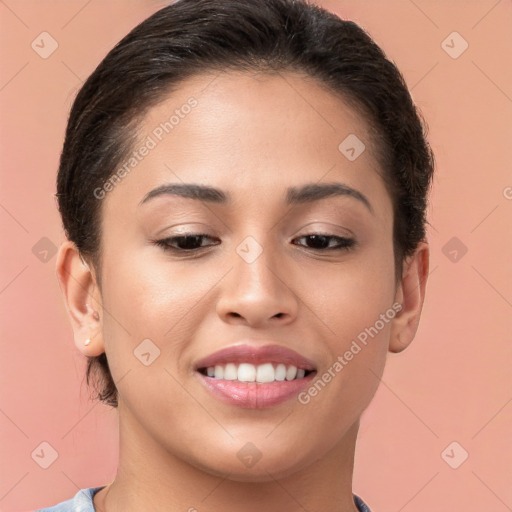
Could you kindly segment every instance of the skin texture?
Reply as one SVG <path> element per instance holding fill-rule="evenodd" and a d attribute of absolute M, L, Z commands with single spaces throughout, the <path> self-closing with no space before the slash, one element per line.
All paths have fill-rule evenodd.
<path fill-rule="evenodd" d="M 140 128 L 140 142 L 192 96 L 198 103 L 102 201 L 102 289 L 98 289 L 95 270 L 84 267 L 73 244 L 65 241 L 58 254 L 57 273 L 66 299 L 78 349 L 88 356 L 106 352 L 119 393 L 120 455 L 117 479 L 94 497 L 97 510 L 182 510 L 266 512 L 305 510 L 357 511 L 352 499 L 352 473 L 359 418 L 375 394 L 389 351 L 400 352 L 411 342 L 418 327 L 428 271 L 428 244 L 420 244 L 415 254 L 404 263 L 404 276 L 395 287 L 392 236 L 392 203 L 380 175 L 366 121 L 340 99 L 312 80 L 289 72 L 276 75 L 230 72 L 189 78 L 163 102 L 149 110 Z M 246 409 L 220 402 L 200 382 L 192 367 L 198 359 L 245 339 L 256 346 L 274 343 L 291 348 L 314 362 L 321 376 L 367 327 L 371 326 L 396 302 L 403 308 L 306 406 L 294 398 L 269 409 Z M 363 203 L 349 196 L 335 196 L 295 206 L 285 205 L 285 189 L 318 182 L 340 182 L 363 192 L 372 205 L 373 215 Z M 167 194 L 138 205 L 149 191 L 163 184 L 183 182 L 214 186 L 232 194 L 232 204 L 221 205 Z M 151 242 L 188 232 L 209 234 L 195 256 L 174 254 Z M 355 248 L 321 252 L 304 236 L 317 233 L 356 238 Z M 366 144 L 366 149 L 355 161 L 349 161 L 337 148 L 351 132 Z M 161 355 L 147 368 L 132 353 L 147 337 L 160 348 Z M 237 254 L 237 247 L 250 235 L 264 251 L 250 264 Z M 250 468 L 241 463 L 236 453 L 249 441 L 263 454 L 260 461 Z"/>

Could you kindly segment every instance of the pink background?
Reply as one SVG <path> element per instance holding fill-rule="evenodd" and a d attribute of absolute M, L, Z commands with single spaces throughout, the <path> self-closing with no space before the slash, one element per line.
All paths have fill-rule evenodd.
<path fill-rule="evenodd" d="M 402 71 L 430 127 L 429 137 L 438 162 L 430 211 L 431 270 L 423 316 L 417 338 L 404 353 L 391 355 L 376 397 L 363 416 L 356 455 L 354 488 L 375 512 L 422 512 L 426 511 L 503 512 L 512 509 L 512 337 L 511 332 L 512 294 L 511 263 L 512 235 L 512 4 L 508 1 L 347 1 L 331 0 L 318 3 L 364 26 Z M 84 378 L 85 361 L 73 344 L 72 333 L 55 275 L 55 257 L 50 250 L 64 239 L 53 195 L 56 172 L 68 110 L 79 86 L 109 50 L 129 30 L 165 3 L 161 1 L 8 1 L 0 3 L 1 69 L 0 73 L 1 159 L 0 223 L 2 228 L 0 280 L 1 341 L 0 374 L 0 511 L 22 511 L 51 505 L 72 497 L 80 488 L 104 485 L 114 479 L 117 456 L 117 412 L 90 400 Z M 43 30 L 50 33 L 60 46 L 48 59 L 42 59 L 30 46 Z M 40 467 L 30 455 L 45 441 L 58 452 L 58 458 L 47 470 Z M 457 59 L 448 55 L 441 43 L 456 30 L 470 46 Z M 443 247 L 455 236 L 458 240 L 458 261 L 451 261 L 449 250 Z M 459 461 L 464 449 L 470 457 L 455 470 L 446 463 Z M 462 39 L 447 39 L 454 52 L 461 49 Z M 33 246 L 39 258 L 47 248 L 46 263 L 33 254 Z M 447 456 L 445 450 L 455 440 L 458 444 Z M 460 258 L 462 244 L 468 252 Z"/>

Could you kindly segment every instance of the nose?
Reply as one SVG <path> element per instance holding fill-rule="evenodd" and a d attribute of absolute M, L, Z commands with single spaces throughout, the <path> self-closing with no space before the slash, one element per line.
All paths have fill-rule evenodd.
<path fill-rule="evenodd" d="M 217 305 L 217 312 L 223 321 L 233 324 L 243 324 L 256 328 L 284 325 L 293 321 L 297 315 L 299 299 L 294 292 L 293 272 L 279 264 L 279 255 L 269 247 L 263 247 L 260 255 L 254 260 L 244 258 L 242 253 L 235 252 L 232 259 L 232 269 L 221 283 L 221 291 Z"/>

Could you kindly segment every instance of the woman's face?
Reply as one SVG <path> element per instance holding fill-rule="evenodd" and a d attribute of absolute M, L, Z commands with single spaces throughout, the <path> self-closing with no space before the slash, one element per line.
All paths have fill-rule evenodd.
<path fill-rule="evenodd" d="M 392 238 L 392 203 L 381 178 L 365 121 L 342 101 L 312 81 L 293 74 L 268 76 L 232 72 L 191 78 L 145 116 L 132 162 L 102 200 L 102 334 L 111 372 L 119 390 L 119 411 L 122 428 L 143 449 L 154 445 L 212 474 L 229 474 L 233 480 L 264 480 L 292 473 L 334 450 L 341 454 L 377 387 L 388 350 L 396 295 Z M 220 190 L 188 198 L 172 192 L 171 186 L 192 185 Z M 325 185 L 336 185 L 349 193 L 325 193 Z M 315 370 L 293 380 L 294 367 Z M 260 351 L 271 344 L 282 348 L 275 351 Z M 255 378 L 275 381 L 266 383 L 244 382 Z M 208 369 L 217 366 L 217 376 L 208 376 Z M 187 234 L 205 235 L 174 240 Z"/>

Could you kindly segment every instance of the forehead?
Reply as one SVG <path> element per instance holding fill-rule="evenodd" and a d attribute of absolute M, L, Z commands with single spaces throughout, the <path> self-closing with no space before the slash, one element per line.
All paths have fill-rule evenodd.
<path fill-rule="evenodd" d="M 254 148 L 262 144 L 276 149 L 281 146 L 286 150 L 295 144 L 299 150 L 301 141 L 308 139 L 315 143 L 315 147 L 328 146 L 332 149 L 332 144 L 342 140 L 350 133 L 356 134 L 366 142 L 367 146 L 372 144 L 366 119 L 357 111 L 348 105 L 340 95 L 336 95 L 323 84 L 311 77 L 295 73 L 277 72 L 273 74 L 257 72 L 224 71 L 195 76 L 179 84 L 171 94 L 148 112 L 143 122 L 143 134 L 156 131 L 156 136 L 170 134 L 174 137 L 185 136 L 187 127 L 194 130 L 194 138 L 190 137 L 190 142 L 216 141 L 226 147 Z M 173 127 L 169 132 L 161 126 L 170 120 Z M 192 101 L 195 107 L 187 108 Z M 194 119 L 200 118 L 200 122 L 194 123 Z M 178 129 L 179 124 L 186 126 Z M 184 122 L 189 117 L 190 121 Z"/>
<path fill-rule="evenodd" d="M 179 84 L 157 105 L 148 110 L 140 125 L 134 151 L 140 153 L 145 146 L 144 156 L 133 157 L 127 174 L 109 195 L 118 196 L 122 193 L 124 202 L 138 203 L 149 190 L 163 183 L 191 182 L 214 185 L 227 190 L 250 190 L 255 195 L 260 191 L 267 197 L 294 184 L 324 181 L 341 181 L 356 188 L 384 190 L 367 121 L 344 101 L 312 78 L 294 73 L 251 73 L 230 71 L 197 75 Z"/>

